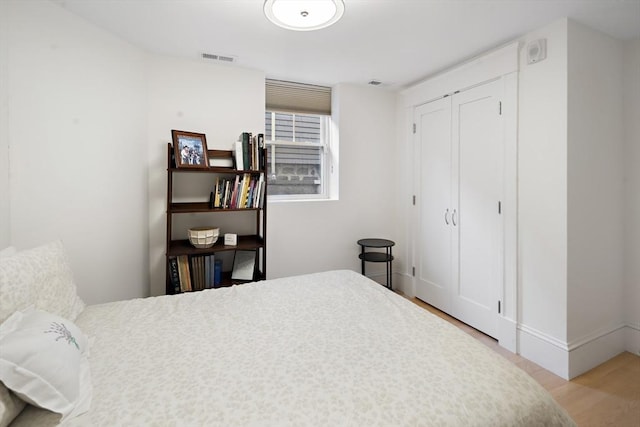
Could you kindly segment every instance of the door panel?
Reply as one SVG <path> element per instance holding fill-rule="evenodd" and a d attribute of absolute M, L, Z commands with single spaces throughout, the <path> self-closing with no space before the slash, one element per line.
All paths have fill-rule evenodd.
<path fill-rule="evenodd" d="M 502 199 L 504 164 L 504 152 L 499 107 L 500 82 L 496 81 L 459 93 L 452 99 L 452 123 L 453 168 L 457 181 L 453 189 L 453 208 L 456 213 L 453 235 L 453 251 L 454 267 L 453 274 L 452 315 L 493 337 L 497 335 L 498 320 L 497 303 L 502 276 L 502 218 L 498 210 L 498 203 Z"/>
<path fill-rule="evenodd" d="M 418 107 L 414 110 L 414 119 L 416 124 L 415 145 L 416 158 L 419 163 L 417 181 L 418 234 L 416 240 L 416 296 L 444 311 L 450 311 L 451 265 L 451 230 L 447 223 L 451 221 L 451 212 L 449 207 L 451 203 L 451 98 L 447 97 Z"/>

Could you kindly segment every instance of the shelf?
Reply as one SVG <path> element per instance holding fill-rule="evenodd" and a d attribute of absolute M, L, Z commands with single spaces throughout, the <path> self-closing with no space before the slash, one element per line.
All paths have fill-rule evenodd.
<path fill-rule="evenodd" d="M 264 246 L 264 239 L 259 236 L 252 235 L 248 236 L 238 236 L 238 244 L 234 246 L 224 245 L 224 236 L 220 236 L 215 244 L 210 248 L 203 248 L 205 249 L 195 248 L 187 239 L 181 240 L 171 240 L 167 254 L 168 256 L 189 255 L 200 255 L 226 251 L 245 250 L 251 250 L 260 248 Z"/>
<path fill-rule="evenodd" d="M 265 280 L 264 274 L 262 272 L 258 272 L 255 279 L 250 281 L 246 280 L 231 279 L 231 271 L 222 272 L 222 276 L 221 283 L 214 288 L 207 288 L 203 290 L 210 289 L 215 289 L 234 286 L 234 285 L 238 285 L 252 282 L 256 281 Z M 194 290 L 190 291 L 184 291 L 179 293 L 201 292 L 201 290 L 197 291 Z"/>
<path fill-rule="evenodd" d="M 178 168 L 175 164 L 172 143 L 167 143 L 167 192 L 166 223 L 166 294 L 174 294 L 176 287 L 180 287 L 180 274 L 189 273 L 193 285 L 194 280 L 201 283 L 206 272 L 206 266 L 204 272 L 199 258 L 208 255 L 219 254 L 221 259 L 226 260 L 238 250 L 250 250 L 256 252 L 254 280 L 232 280 L 230 271 L 222 272 L 221 284 L 217 287 L 224 287 L 266 279 L 266 219 L 267 207 L 266 198 L 267 183 L 265 170 L 238 170 L 233 167 L 233 152 L 229 150 L 208 150 L 209 159 L 225 160 L 213 166 L 198 168 Z M 235 228 L 249 234 L 236 237 L 239 244 L 232 246 L 224 245 L 224 236 L 220 235 L 215 245 L 209 248 L 196 248 L 186 239 L 175 239 L 175 234 L 185 236 L 184 232 L 193 218 L 183 216 L 178 223 L 181 230 L 174 230 L 174 221 L 178 219 L 174 214 L 187 214 L 211 214 L 224 213 L 229 216 Z M 207 180 L 218 178 L 225 182 L 226 188 L 242 181 L 243 185 L 242 189 L 246 192 L 245 178 L 251 178 L 250 183 L 260 183 L 264 193 L 260 194 L 261 206 L 245 208 L 211 208 L 210 201 L 204 198 L 211 194 Z M 184 185 L 189 181 L 195 181 L 197 189 L 186 191 Z M 174 202 L 174 196 L 179 200 L 190 200 L 183 196 L 191 193 L 191 200 L 203 200 L 199 202 Z M 176 264 L 170 261 L 175 257 L 180 257 L 181 265 L 176 272 Z M 179 179 L 182 185 L 174 189 L 174 180 Z M 215 216 L 219 219 L 228 219 L 228 217 Z M 232 215 L 244 211 L 248 214 Z M 261 155 L 266 156 L 266 147 Z M 187 257 L 187 266 L 182 262 Z M 181 189 L 182 193 L 173 192 Z"/>
<path fill-rule="evenodd" d="M 366 252 L 358 255 L 360 259 L 369 262 L 389 262 L 394 260 L 392 255 L 381 252 Z"/>
<path fill-rule="evenodd" d="M 246 174 L 244 173 L 252 174 L 256 174 L 265 173 L 265 170 L 238 170 L 234 168 L 230 167 L 219 167 L 197 168 L 180 168 L 172 167 L 168 169 L 170 172 L 174 172 L 199 173 L 207 173 L 230 174 Z"/>
<path fill-rule="evenodd" d="M 228 212 L 251 211 L 258 211 L 262 208 L 238 208 L 234 209 L 224 208 L 210 208 L 208 202 L 184 202 L 182 203 L 171 203 L 170 209 L 172 214 L 186 213 L 209 212 Z"/>

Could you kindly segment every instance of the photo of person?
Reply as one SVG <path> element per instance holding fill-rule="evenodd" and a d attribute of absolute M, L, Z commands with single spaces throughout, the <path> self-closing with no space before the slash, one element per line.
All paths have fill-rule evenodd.
<path fill-rule="evenodd" d="M 176 167 L 183 167 L 204 168 L 208 168 L 207 152 L 205 136 L 206 135 L 189 132 L 179 131 L 172 131 L 173 137 L 176 163 Z"/>

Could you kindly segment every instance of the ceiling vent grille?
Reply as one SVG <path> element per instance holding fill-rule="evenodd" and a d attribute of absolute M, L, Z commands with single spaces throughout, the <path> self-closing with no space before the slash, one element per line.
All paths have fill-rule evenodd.
<path fill-rule="evenodd" d="M 220 55 L 208 53 L 202 53 L 201 55 L 203 59 L 219 61 L 225 62 L 232 63 L 236 61 L 236 58 L 232 56 L 224 55 Z"/>

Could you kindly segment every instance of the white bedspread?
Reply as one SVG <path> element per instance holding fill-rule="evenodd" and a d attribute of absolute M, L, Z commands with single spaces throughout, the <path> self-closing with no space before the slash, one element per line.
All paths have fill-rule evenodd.
<path fill-rule="evenodd" d="M 359 274 L 349 271 L 334 271 L 173 296 L 132 300 L 87 307 L 75 322 L 92 340 L 90 360 L 94 390 L 91 411 L 67 423 L 73 426 L 305 426 L 378 426 L 424 425 L 437 426 L 549 426 L 574 425 L 571 420 L 546 391 L 521 370 L 453 326 Z M 29 406 L 15 422 L 16 426 L 55 425 L 59 418 L 55 415 Z"/>

